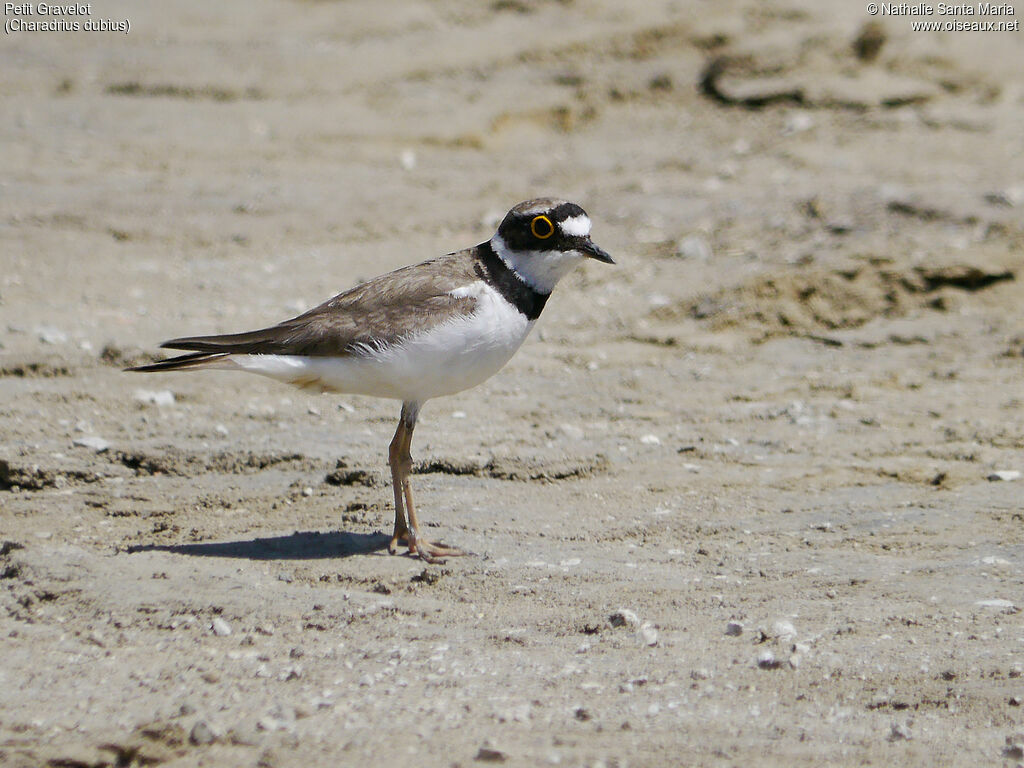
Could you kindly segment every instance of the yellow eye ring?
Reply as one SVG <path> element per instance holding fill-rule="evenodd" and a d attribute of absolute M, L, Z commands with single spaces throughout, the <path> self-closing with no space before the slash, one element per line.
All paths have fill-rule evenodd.
<path fill-rule="evenodd" d="M 551 220 L 545 215 L 538 215 L 532 219 L 530 226 L 532 234 L 537 238 L 542 240 L 550 238 L 554 233 L 555 229 Z"/>

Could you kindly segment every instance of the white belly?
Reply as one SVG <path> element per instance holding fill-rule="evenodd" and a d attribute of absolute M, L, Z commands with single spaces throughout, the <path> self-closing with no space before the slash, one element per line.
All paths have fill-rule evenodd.
<path fill-rule="evenodd" d="M 317 391 L 358 394 L 420 402 L 430 398 L 454 393 L 480 384 L 503 367 L 525 340 L 533 324 L 485 283 L 479 283 L 472 295 L 478 300 L 473 314 L 453 319 L 383 349 L 369 349 L 341 358 L 277 355 L 242 355 L 229 357 L 231 366 Z"/>

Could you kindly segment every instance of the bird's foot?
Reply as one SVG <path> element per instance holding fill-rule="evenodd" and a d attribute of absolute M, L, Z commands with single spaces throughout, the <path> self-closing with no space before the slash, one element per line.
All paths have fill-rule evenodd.
<path fill-rule="evenodd" d="M 404 525 L 399 526 L 397 523 L 388 546 L 388 551 L 390 555 L 396 554 L 399 545 L 406 543 L 409 536 L 408 526 Z"/>
<path fill-rule="evenodd" d="M 434 543 L 422 537 L 415 537 L 410 531 L 406 530 L 401 532 L 396 531 L 389 544 L 388 550 L 390 554 L 395 554 L 400 543 L 405 544 L 408 548 L 408 553 L 413 556 L 417 556 L 426 562 L 432 564 L 443 564 L 447 557 L 465 556 L 472 553 L 440 543 Z"/>

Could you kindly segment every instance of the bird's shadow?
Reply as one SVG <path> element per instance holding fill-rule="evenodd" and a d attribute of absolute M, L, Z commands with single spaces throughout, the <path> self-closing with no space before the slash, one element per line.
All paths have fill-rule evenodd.
<path fill-rule="evenodd" d="M 301 560 L 339 558 L 371 553 L 388 548 L 390 537 L 381 533 L 367 534 L 340 532 L 297 531 L 289 535 L 249 539 L 242 541 L 214 542 L 165 545 L 137 545 L 127 548 L 128 553 L 159 551 L 201 557 L 239 558 L 254 560 Z"/>

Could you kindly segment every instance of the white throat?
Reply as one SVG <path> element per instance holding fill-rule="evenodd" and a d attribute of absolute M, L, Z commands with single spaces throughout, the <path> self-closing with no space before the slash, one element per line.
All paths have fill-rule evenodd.
<path fill-rule="evenodd" d="M 563 277 L 584 258 L 584 255 L 574 251 L 542 251 L 538 250 L 518 251 L 510 249 L 500 235 L 496 234 L 490 239 L 490 244 L 496 255 L 528 285 L 541 293 L 550 293 L 558 282 Z"/>

